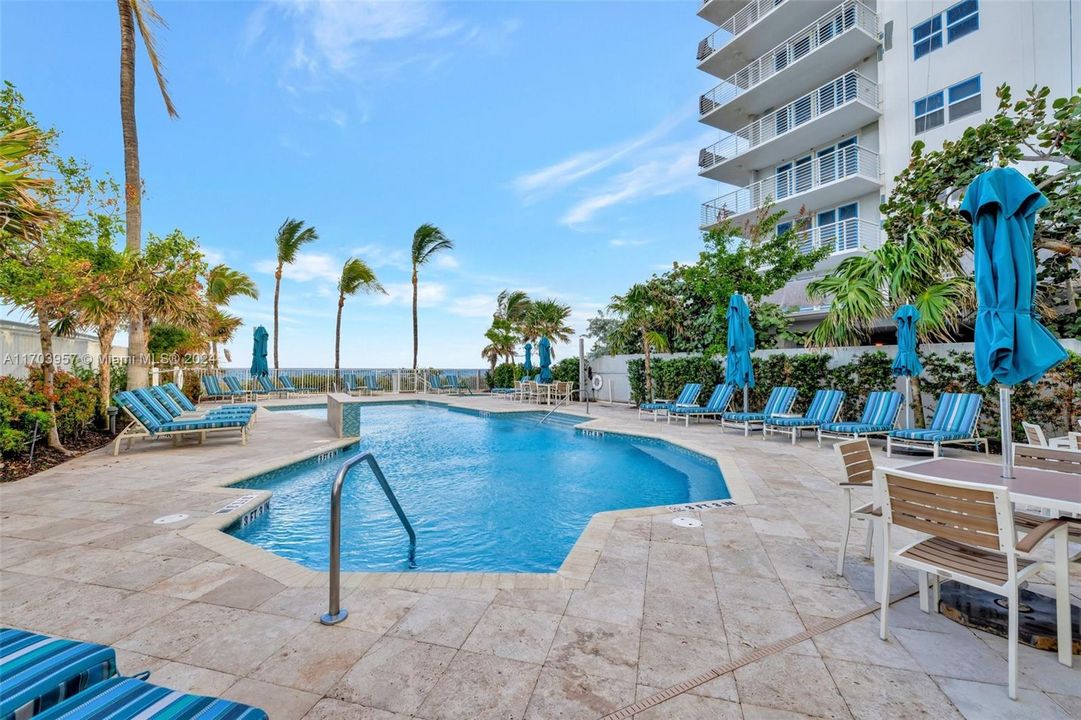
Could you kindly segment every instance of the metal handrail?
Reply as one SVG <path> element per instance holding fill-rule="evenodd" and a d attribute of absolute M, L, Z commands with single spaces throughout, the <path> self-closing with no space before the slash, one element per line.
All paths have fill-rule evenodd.
<path fill-rule="evenodd" d="M 582 393 L 580 389 L 571 387 L 573 388 L 562 398 L 557 402 L 555 406 L 544 415 L 537 424 L 542 424 L 565 403 L 570 401 L 571 396 L 576 392 Z M 588 401 L 587 403 L 587 413 L 588 411 Z"/>
<path fill-rule="evenodd" d="M 340 606 L 340 542 L 341 520 L 341 494 L 346 475 L 356 465 L 362 462 L 367 462 L 409 536 L 409 564 L 411 568 L 416 566 L 415 560 L 416 536 L 414 531 L 376 460 L 372 452 L 365 452 L 347 459 L 342 465 L 337 474 L 332 488 L 330 518 L 330 572 L 329 611 L 319 619 L 323 625 L 331 625 L 339 623 L 346 619 L 348 611 Z"/>

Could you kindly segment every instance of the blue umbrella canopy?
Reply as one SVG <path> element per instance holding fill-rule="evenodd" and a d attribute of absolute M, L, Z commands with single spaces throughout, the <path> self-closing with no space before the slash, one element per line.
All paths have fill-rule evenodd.
<path fill-rule="evenodd" d="M 917 308 L 909 303 L 900 307 L 893 316 L 897 326 L 897 339 L 898 351 L 892 366 L 892 375 L 899 377 L 909 377 L 918 376 L 923 369 L 917 353 L 917 345 L 916 326 L 921 317 Z"/>
<path fill-rule="evenodd" d="M 533 370 L 532 357 L 532 344 L 527 342 L 524 346 L 525 356 L 523 367 L 523 371 L 526 376 L 531 375 Z"/>
<path fill-rule="evenodd" d="M 542 337 L 539 343 L 539 351 L 540 373 L 539 382 L 546 383 L 552 382 L 553 376 L 550 369 L 551 361 L 551 344 L 547 337 Z"/>
<path fill-rule="evenodd" d="M 737 387 L 754 387 L 755 383 L 750 353 L 755 350 L 755 335 L 749 319 L 749 309 L 741 294 L 732 294 L 730 299 L 727 314 L 728 331 L 727 336 L 727 356 L 725 370 L 725 379 L 727 383 Z"/>
<path fill-rule="evenodd" d="M 1035 317 L 1033 311 L 1036 289 L 1036 269 L 1033 242 L 1035 213 L 1049 202 L 1024 175 L 1012 168 L 995 168 L 978 175 L 967 189 L 961 208 L 962 215 L 973 225 L 974 245 L 974 275 L 978 308 L 975 327 L 975 365 L 978 383 L 985 385 L 995 383 L 1007 386 L 1038 381 L 1046 371 L 1066 359 L 1067 354 L 1063 347 Z"/>
<path fill-rule="evenodd" d="M 263 326 L 257 326 L 254 331 L 253 357 L 250 372 L 253 377 L 266 376 L 269 374 L 267 361 L 267 351 L 269 334 Z"/>

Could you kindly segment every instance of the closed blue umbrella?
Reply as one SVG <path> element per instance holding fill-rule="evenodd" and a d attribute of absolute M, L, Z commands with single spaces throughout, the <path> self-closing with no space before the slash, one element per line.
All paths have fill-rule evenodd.
<path fill-rule="evenodd" d="M 532 355 L 532 344 L 527 342 L 524 346 L 525 356 L 523 367 L 524 376 L 528 377 L 533 373 Z"/>
<path fill-rule="evenodd" d="M 254 331 L 254 338 L 252 364 L 250 370 L 252 377 L 265 376 L 269 375 L 267 360 L 267 348 L 269 335 L 266 329 L 261 326 L 257 326 Z"/>
<path fill-rule="evenodd" d="M 727 354 L 725 370 L 725 379 L 728 384 L 743 388 L 743 400 L 744 412 L 748 412 L 748 388 L 754 387 L 755 382 L 751 354 L 755 348 L 755 334 L 749 319 L 749 309 L 742 295 L 736 293 L 731 296 L 727 313 Z"/>
<path fill-rule="evenodd" d="M 1024 175 L 1012 168 L 995 168 L 978 175 L 967 188 L 960 212 L 973 226 L 974 248 L 974 276 L 978 309 L 975 327 L 975 364 L 977 381 L 981 384 L 999 383 L 1004 478 L 1012 478 L 1012 419 L 1010 411 L 1010 388 L 1020 383 L 1038 381 L 1046 371 L 1066 359 L 1066 351 L 1048 330 L 1039 323 L 1033 312 L 1036 289 L 1036 272 L 1033 238 L 1036 211 L 1048 204 L 1047 199 Z"/>
<path fill-rule="evenodd" d="M 539 381 L 543 383 L 550 383 L 554 379 L 550 369 L 551 359 L 551 344 L 547 337 L 541 337 L 539 344 L 539 351 L 540 373 Z"/>
<path fill-rule="evenodd" d="M 893 317 L 897 325 L 897 353 L 891 370 L 894 377 L 905 377 L 906 427 L 912 428 L 913 424 L 912 413 L 911 378 L 919 375 L 922 371 L 922 366 L 917 353 L 917 343 L 916 326 L 921 317 L 917 308 L 909 303 L 900 307 L 896 312 Z"/>

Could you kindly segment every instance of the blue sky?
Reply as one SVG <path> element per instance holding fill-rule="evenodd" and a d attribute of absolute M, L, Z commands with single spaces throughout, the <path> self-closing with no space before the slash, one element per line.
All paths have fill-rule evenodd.
<path fill-rule="evenodd" d="M 721 193 L 718 184 L 696 177 L 697 150 L 717 137 L 695 120 L 697 95 L 710 87 L 709 78 L 695 69 L 694 48 L 710 27 L 694 15 L 698 2 L 310 2 L 157 2 L 170 27 L 157 34 L 179 120 L 168 120 L 144 55 L 138 59 L 137 107 L 144 182 L 144 231 L 163 234 L 176 227 L 199 238 L 209 257 L 250 273 L 262 288 L 260 301 L 237 301 L 233 308 L 247 323 L 231 347 L 235 364 L 248 362 L 253 326 L 271 323 L 273 238 L 283 218 L 301 217 L 321 234 L 282 281 L 282 366 L 325 366 L 332 363 L 336 276 L 348 255 L 369 261 L 390 293 L 386 298 L 349 298 L 343 321 L 343 366 L 404 367 L 411 363 L 408 250 L 413 231 L 423 222 L 437 223 L 456 243 L 455 252 L 421 271 L 421 365 L 477 368 L 496 293 L 506 287 L 572 304 L 576 331 L 615 293 L 678 260 L 693 260 L 700 246 L 697 205 Z M 4 2 L 0 14 L 0 76 L 15 83 L 41 122 L 62 130 L 62 150 L 122 178 L 122 151 L 118 103 L 118 28 L 114 2 Z"/>

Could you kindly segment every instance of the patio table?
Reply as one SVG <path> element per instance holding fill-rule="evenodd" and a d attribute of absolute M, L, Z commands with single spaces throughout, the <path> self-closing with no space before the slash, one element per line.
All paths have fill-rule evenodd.
<path fill-rule="evenodd" d="M 1066 513 L 1081 515 L 1081 475 L 1042 469 L 1015 466 L 1013 470 L 1014 478 L 1006 479 L 1001 477 L 1001 465 L 985 462 L 947 458 L 940 458 L 916 462 L 895 468 L 877 467 L 874 474 L 874 502 L 880 506 L 885 492 L 883 485 L 885 473 L 917 479 L 955 480 L 1008 488 L 1011 502 L 1052 511 L 1059 514 Z M 1059 660 L 1063 665 L 1072 666 L 1072 644 L 1071 629 L 1068 622 L 1065 627 L 1058 627 Z M 881 573 L 886 549 L 880 541 L 882 534 L 875 532 L 875 583 L 876 597 L 880 599 L 883 591 Z M 1066 548 L 1057 548 L 1055 552 L 1066 552 Z"/>

